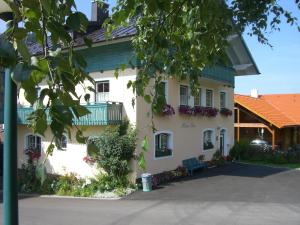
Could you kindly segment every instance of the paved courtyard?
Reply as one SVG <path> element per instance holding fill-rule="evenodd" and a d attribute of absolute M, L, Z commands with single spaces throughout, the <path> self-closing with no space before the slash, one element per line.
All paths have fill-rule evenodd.
<path fill-rule="evenodd" d="M 19 203 L 20 209 L 20 225 L 114 225 L 138 225 L 159 224 L 166 225 L 170 224 L 187 225 L 196 224 L 211 225 L 246 225 L 250 224 L 263 225 L 272 225 L 277 224 L 300 225 L 300 171 L 248 165 L 232 164 L 221 168 L 216 168 L 199 174 L 192 179 L 176 182 L 149 193 L 137 192 L 123 200 L 90 200 L 46 198 L 37 197 L 20 199 Z M 2 218 L 2 203 L 0 207 Z"/>

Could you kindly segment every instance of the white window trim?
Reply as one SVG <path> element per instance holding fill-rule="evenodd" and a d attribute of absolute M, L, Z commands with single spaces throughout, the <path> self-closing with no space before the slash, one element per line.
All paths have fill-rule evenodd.
<path fill-rule="evenodd" d="M 219 93 L 219 107 L 221 110 L 221 93 L 224 92 L 225 94 L 225 108 L 228 108 L 228 99 L 227 101 L 228 96 L 227 98 L 228 94 L 226 90 L 220 90 Z"/>
<path fill-rule="evenodd" d="M 159 131 L 154 133 L 153 136 L 153 156 L 154 160 L 157 160 L 169 158 L 173 157 L 174 153 L 174 144 L 173 133 L 172 131 L 164 130 L 163 131 Z M 172 154 L 170 156 L 156 157 L 155 155 L 156 145 L 155 140 L 156 135 L 163 134 L 161 133 L 165 133 L 170 135 L 170 147 L 172 150 Z"/>
<path fill-rule="evenodd" d="M 189 85 L 185 84 L 179 84 L 179 88 L 178 93 L 179 93 L 178 98 L 178 105 L 180 106 L 181 105 L 180 96 L 180 87 L 183 86 L 187 87 L 188 89 L 188 106 L 190 106 L 189 102 L 190 104 L 190 89 Z"/>
<path fill-rule="evenodd" d="M 23 151 L 25 151 L 26 150 L 28 146 L 27 145 L 27 137 L 31 135 L 39 137 L 41 141 L 41 153 L 43 150 L 43 145 L 42 136 L 37 134 L 29 133 L 28 133 L 24 135 L 24 147 Z"/>
<path fill-rule="evenodd" d="M 166 103 L 169 104 L 169 82 L 170 81 L 166 80 L 161 81 L 165 83 L 165 95 Z"/>
<path fill-rule="evenodd" d="M 202 132 L 202 146 L 203 152 L 207 152 L 210 151 L 215 150 L 216 144 L 216 142 L 215 129 L 211 128 L 207 128 L 206 130 L 205 128 Z M 207 131 L 212 131 L 212 143 L 214 147 L 210 149 L 206 149 L 205 151 L 204 146 L 204 133 Z"/>
<path fill-rule="evenodd" d="M 212 91 L 212 106 L 210 107 L 214 108 L 215 107 L 214 94 L 214 90 L 210 88 L 206 88 L 205 91 L 205 96 L 204 94 L 205 98 L 205 102 L 204 106 L 207 107 L 206 100 L 206 93 L 207 95 L 206 91 L 208 90 Z"/>
<path fill-rule="evenodd" d="M 113 79 L 109 77 L 105 78 L 101 78 L 95 79 L 94 78 L 95 84 L 94 88 L 95 86 L 94 101 L 96 103 L 100 103 L 97 100 L 97 83 L 103 82 L 104 81 L 108 81 L 109 83 L 109 93 L 108 91 L 109 95 L 108 100 L 109 102 L 111 98 L 112 88 L 111 90 L 112 86 L 112 81 Z"/>

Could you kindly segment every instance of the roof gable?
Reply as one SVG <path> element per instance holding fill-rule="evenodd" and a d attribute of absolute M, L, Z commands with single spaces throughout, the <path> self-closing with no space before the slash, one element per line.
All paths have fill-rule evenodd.
<path fill-rule="evenodd" d="M 291 126 L 300 125 L 300 94 L 288 94 L 266 95 L 260 95 L 257 99 L 246 95 L 241 95 L 235 94 L 234 99 L 236 103 L 242 106 L 260 117 L 276 126 L 276 127 L 281 128 L 287 126 Z"/>

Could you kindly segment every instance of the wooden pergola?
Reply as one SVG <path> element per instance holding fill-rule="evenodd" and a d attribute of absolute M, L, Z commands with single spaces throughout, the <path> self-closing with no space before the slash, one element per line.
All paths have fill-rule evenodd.
<path fill-rule="evenodd" d="M 237 141 L 241 140 L 240 139 L 240 128 L 262 128 L 266 129 L 271 133 L 272 137 L 272 149 L 274 152 L 275 148 L 275 130 L 263 123 L 240 123 L 240 109 L 236 107 L 234 108 L 237 112 L 237 121 L 238 122 L 234 123 L 234 127 L 237 128 Z"/>

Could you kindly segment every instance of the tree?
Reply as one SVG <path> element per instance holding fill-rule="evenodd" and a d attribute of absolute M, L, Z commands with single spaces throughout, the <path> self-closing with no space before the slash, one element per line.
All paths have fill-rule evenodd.
<path fill-rule="evenodd" d="M 135 23 L 137 33 L 132 40 L 136 56 L 141 65 L 138 71 L 137 80 L 128 82 L 128 87 L 133 87 L 134 91 L 152 105 L 152 110 L 159 110 L 163 102 L 159 93 L 160 84 L 163 79 L 170 77 L 178 80 L 189 79 L 191 84 L 193 95 L 199 91 L 199 76 L 204 68 L 220 62 L 229 64 L 226 57 L 225 50 L 228 43 L 227 39 L 230 35 L 243 33 L 246 27 L 249 27 L 249 34 L 257 37 L 259 42 L 270 45 L 266 36 L 267 30 L 279 30 L 280 23 L 284 20 L 299 29 L 296 18 L 281 6 L 278 0 L 225 0 L 174 0 L 170 1 L 160 0 L 118 0 L 111 17 L 105 24 L 108 33 L 118 26 L 125 26 L 129 23 Z M 82 117 L 90 112 L 80 104 L 80 98 L 89 99 L 89 95 L 78 96 L 75 90 L 75 85 L 82 85 L 85 89 L 93 90 L 83 84 L 86 79 L 94 83 L 93 79 L 85 72 L 86 61 L 74 48 L 75 41 L 70 33 L 74 32 L 84 35 L 88 25 L 88 20 L 85 15 L 77 10 L 74 0 L 23 0 L 17 1 L 5 0 L 10 6 L 14 13 L 11 27 L 5 31 L 6 38 L 1 39 L 0 66 L 13 68 L 12 79 L 25 90 L 26 98 L 34 107 L 35 111 L 29 118 L 31 126 L 35 132 L 43 135 L 47 127 L 47 112 L 51 118 L 50 128 L 53 134 L 53 143 L 58 144 L 64 132 L 70 133 L 73 117 Z M 25 41 L 33 35 L 36 42 L 43 48 L 43 55 L 31 55 Z M 42 81 L 47 84 L 47 88 L 43 89 L 39 98 L 35 94 L 35 89 Z M 145 92 L 145 87 L 149 84 L 150 78 L 155 78 L 155 84 L 150 93 Z M 86 138 L 82 135 L 82 131 L 78 128 L 76 137 L 79 142 L 85 142 Z M 84 38 L 85 44 L 90 47 L 92 43 L 89 39 Z M 54 144 L 50 144 L 48 154 L 53 151 Z M 295 0 L 295 3 L 300 10 L 300 0 Z M 16 26 L 23 21 L 23 27 Z M 42 103 L 47 99 L 47 104 Z"/>

